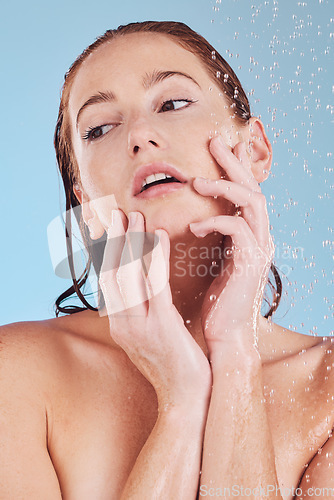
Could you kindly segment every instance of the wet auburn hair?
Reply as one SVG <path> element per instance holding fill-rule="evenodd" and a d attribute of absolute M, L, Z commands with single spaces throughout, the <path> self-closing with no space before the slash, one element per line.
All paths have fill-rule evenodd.
<path fill-rule="evenodd" d="M 133 33 L 159 33 L 170 37 L 179 45 L 199 58 L 212 80 L 220 88 L 232 110 L 233 115 L 237 125 L 244 126 L 251 117 L 250 105 L 246 94 L 233 70 L 220 54 L 200 35 L 184 24 L 179 22 L 170 22 L 146 21 L 119 26 L 117 29 L 107 31 L 84 50 L 75 61 L 65 75 L 54 138 L 54 142 L 59 170 L 63 181 L 66 199 L 66 223 L 65 228 L 68 259 L 73 285 L 60 295 L 55 302 L 55 313 L 57 317 L 61 313 L 70 314 L 89 309 L 97 311 L 86 299 L 81 289 L 85 285 L 92 264 L 98 277 L 102 261 L 105 244 L 105 236 L 94 242 L 94 259 L 92 252 L 92 241 L 83 220 L 78 201 L 73 191 L 74 183 L 80 183 L 79 170 L 72 147 L 68 107 L 72 84 L 81 65 L 87 58 L 91 54 L 104 44 Z M 85 246 L 88 252 L 88 259 L 85 269 L 80 277 L 76 278 L 74 270 L 72 239 L 71 208 L 79 207 L 74 212 L 78 222 Z M 270 307 L 264 317 L 270 317 L 278 307 L 282 291 L 282 284 L 278 271 L 272 263 L 270 270 L 272 275 L 267 279 L 271 294 L 271 302 L 267 297 L 263 298 Z M 77 294 L 84 307 L 69 305 L 60 305 L 73 294 Z M 103 303 L 103 299 L 100 289 L 98 303 Z"/>

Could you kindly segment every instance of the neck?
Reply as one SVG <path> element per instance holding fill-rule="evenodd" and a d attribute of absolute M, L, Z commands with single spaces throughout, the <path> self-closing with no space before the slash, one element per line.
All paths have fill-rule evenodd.
<path fill-rule="evenodd" d="M 223 259 L 223 252 L 224 248 L 222 235 L 217 233 L 210 234 L 203 238 L 198 238 L 189 232 L 174 240 L 171 240 L 170 249 L 170 283 L 173 302 L 183 319 L 188 330 L 205 353 L 207 355 L 207 350 L 203 334 L 201 315 L 202 306 L 204 298 L 212 282 L 219 273 L 221 264 Z"/>
<path fill-rule="evenodd" d="M 172 295 L 173 303 L 183 319 L 186 327 L 207 356 L 207 349 L 203 334 L 201 316 L 203 300 L 213 280 L 218 276 L 224 257 L 224 237 L 218 233 L 212 233 L 203 238 L 197 238 L 190 231 L 170 241 L 170 286 Z M 107 312 L 105 306 L 98 311 L 101 317 L 107 316 Z"/>

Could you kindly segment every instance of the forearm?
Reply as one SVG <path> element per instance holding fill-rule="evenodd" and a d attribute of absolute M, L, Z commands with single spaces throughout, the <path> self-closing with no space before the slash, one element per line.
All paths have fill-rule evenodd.
<path fill-rule="evenodd" d="M 221 488 L 226 499 L 231 497 L 237 490 L 242 498 L 242 489 L 250 488 L 247 492 L 247 498 L 281 498 L 279 493 L 276 472 L 274 450 L 263 396 L 262 373 L 261 362 L 255 350 L 250 354 L 236 353 L 231 351 L 223 354 L 212 363 L 213 377 L 213 387 L 205 432 L 200 492 L 199 496 L 204 495 L 209 491 L 216 492 Z"/>
<path fill-rule="evenodd" d="M 198 488 L 201 457 L 205 424 L 207 413 L 207 403 L 195 415 L 191 406 L 181 410 L 176 407 L 160 412 L 156 423 L 149 437 L 137 459 L 123 491 L 121 500 L 136 499 L 156 500 L 165 499 L 181 500 L 185 499 L 190 500 L 196 498 Z"/>

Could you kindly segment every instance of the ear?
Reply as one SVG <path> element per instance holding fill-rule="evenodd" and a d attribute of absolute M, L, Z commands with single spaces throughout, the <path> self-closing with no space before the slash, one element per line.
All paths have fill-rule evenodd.
<path fill-rule="evenodd" d="M 89 229 L 91 239 L 94 240 L 101 238 L 104 233 L 104 228 L 99 219 L 86 192 L 84 190 L 77 182 L 73 187 L 73 191 L 80 204 L 82 205 L 82 213 L 84 221 Z"/>
<path fill-rule="evenodd" d="M 269 175 L 272 161 L 272 147 L 265 132 L 264 126 L 260 119 L 252 116 L 248 123 L 248 128 L 247 139 L 245 138 L 248 143 L 247 151 L 250 159 L 252 172 L 257 182 L 260 183 L 267 179 Z"/>

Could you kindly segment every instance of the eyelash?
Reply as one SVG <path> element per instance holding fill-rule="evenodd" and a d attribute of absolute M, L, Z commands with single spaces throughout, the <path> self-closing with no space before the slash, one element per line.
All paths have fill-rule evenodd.
<path fill-rule="evenodd" d="M 94 141 L 95 140 L 99 138 L 100 137 L 94 138 L 92 137 L 93 133 L 98 130 L 103 128 L 104 127 L 113 124 L 106 124 L 96 127 L 89 127 L 82 136 L 82 139 L 87 141 L 90 140 Z M 101 137 L 104 135 L 105 135 L 104 133 Z"/>
<path fill-rule="evenodd" d="M 160 113 L 162 108 L 166 103 L 173 102 L 185 102 L 188 104 L 186 105 L 181 107 L 180 109 L 183 109 L 187 107 L 191 104 L 197 102 L 197 101 L 189 99 L 169 99 L 165 101 L 160 105 L 160 111 L 159 111 Z M 170 111 L 178 111 L 178 109 L 174 110 L 167 110 Z"/>
<path fill-rule="evenodd" d="M 186 102 L 187 104 L 178 109 L 174 109 L 165 111 L 165 112 L 174 111 L 179 111 L 179 109 L 183 109 L 187 107 L 193 103 L 197 102 L 197 101 L 189 99 L 169 99 L 163 102 L 162 102 L 159 108 L 159 113 L 164 112 L 160 110 L 164 107 L 164 105 L 170 102 Z M 98 130 L 104 127 L 113 124 L 106 124 L 96 127 L 89 127 L 82 136 L 82 139 L 87 141 L 90 140 L 94 141 L 95 140 L 99 138 L 99 137 L 95 138 L 92 137 L 93 133 Z M 102 136 L 99 136 L 101 137 L 106 134 L 102 134 Z"/>

